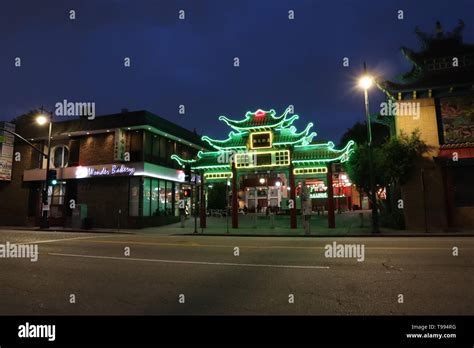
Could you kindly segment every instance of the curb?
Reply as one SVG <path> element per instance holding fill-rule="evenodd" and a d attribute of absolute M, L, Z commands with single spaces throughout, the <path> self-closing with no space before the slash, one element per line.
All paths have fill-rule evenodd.
<path fill-rule="evenodd" d="M 38 232 L 62 232 L 83 233 L 94 233 L 115 234 L 137 234 L 134 232 L 121 231 L 103 230 L 93 230 L 73 229 L 69 229 L 65 230 L 59 229 L 50 229 L 30 228 L 6 227 L 5 226 L 0 228 L 0 230 L 2 229 L 6 229 L 16 231 Z"/>
<path fill-rule="evenodd" d="M 171 235 L 175 236 L 204 236 L 208 237 L 211 236 L 222 237 L 226 236 L 231 237 L 290 237 L 313 238 L 343 238 L 347 237 L 354 238 L 358 237 L 362 238 L 371 237 L 375 238 L 380 237 L 474 237 L 474 234 L 434 234 L 436 233 L 430 234 L 379 234 L 375 235 L 371 234 L 363 235 L 356 235 L 352 234 L 342 235 L 333 235 L 329 234 L 319 235 L 315 234 L 305 235 L 273 235 L 251 234 L 234 234 L 230 233 L 218 234 L 194 233 L 179 233 Z"/>

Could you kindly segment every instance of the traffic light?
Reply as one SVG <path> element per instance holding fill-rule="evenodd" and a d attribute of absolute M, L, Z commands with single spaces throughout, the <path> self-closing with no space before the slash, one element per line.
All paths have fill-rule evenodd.
<path fill-rule="evenodd" d="M 187 198 L 191 197 L 192 191 L 191 189 L 184 189 L 183 192 L 185 198 Z"/>
<path fill-rule="evenodd" d="M 57 171 L 53 169 L 51 170 L 49 170 L 47 174 L 47 185 L 50 186 L 54 186 L 58 183 L 57 178 Z"/>

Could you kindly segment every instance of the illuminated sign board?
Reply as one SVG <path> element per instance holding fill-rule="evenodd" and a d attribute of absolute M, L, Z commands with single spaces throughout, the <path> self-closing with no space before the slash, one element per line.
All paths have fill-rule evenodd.
<path fill-rule="evenodd" d="M 0 181 L 11 181 L 13 158 L 14 140 L 14 136 L 8 132 L 1 131 L 0 134 L 1 141 L 0 142 Z M 15 129 L 15 125 L 10 123 L 4 122 L 0 122 L 0 127 L 8 130 L 14 133 Z"/>
<path fill-rule="evenodd" d="M 125 165 L 117 165 L 110 165 L 99 167 L 96 166 L 92 167 L 84 167 L 80 166 L 76 168 L 75 177 L 77 178 L 81 178 L 103 176 L 127 175 L 132 176 L 137 169 L 133 167 L 129 167 Z"/>
<path fill-rule="evenodd" d="M 185 174 L 183 170 L 165 167 L 145 162 L 136 162 L 123 164 L 119 163 L 97 165 L 68 167 L 56 169 L 58 180 L 97 178 L 122 177 L 141 176 L 150 177 L 178 182 L 184 182 L 185 178 Z M 31 169 L 23 171 L 23 181 L 44 181 L 45 169 Z M 196 176 L 197 182 L 200 183 L 200 177 Z"/>
<path fill-rule="evenodd" d="M 114 160 L 118 161 L 122 161 L 125 159 L 126 143 L 126 134 L 125 130 L 121 129 L 117 128 L 119 129 L 115 129 L 114 140 Z"/>
<path fill-rule="evenodd" d="M 265 148 L 271 148 L 272 146 L 272 132 L 268 131 L 264 132 L 259 132 L 251 133 L 250 136 L 250 148 L 252 149 Z"/>

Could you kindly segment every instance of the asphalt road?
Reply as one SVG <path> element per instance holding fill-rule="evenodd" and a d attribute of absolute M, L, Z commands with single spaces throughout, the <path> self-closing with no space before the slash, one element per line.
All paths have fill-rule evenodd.
<path fill-rule="evenodd" d="M 147 314 L 234 314 L 369 315 L 414 314 L 441 315 L 474 314 L 474 237 L 432 237 L 306 238 L 169 236 L 32 232 L 0 230 L 0 243 L 38 243 L 39 259 L 34 263 L 28 259 L 0 258 L 0 315 L 97 314 Z M 335 241 L 339 244 L 364 244 L 365 256 L 363 263 L 353 258 L 326 258 L 324 246 Z M 459 256 L 453 256 L 453 247 L 459 247 Z M 75 303 L 70 303 L 70 294 L 75 294 Z M 179 294 L 184 294 L 184 303 L 179 302 Z M 294 303 L 289 303 L 290 294 L 294 295 Z M 240 256 L 235 256 L 235 247 L 239 248 Z M 125 255 L 126 247 L 130 248 L 130 256 Z M 399 294 L 403 295 L 403 303 L 399 303 Z"/>

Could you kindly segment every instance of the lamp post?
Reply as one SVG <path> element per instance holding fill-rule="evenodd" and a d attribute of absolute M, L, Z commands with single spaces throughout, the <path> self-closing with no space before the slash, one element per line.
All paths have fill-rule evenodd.
<path fill-rule="evenodd" d="M 375 190 L 376 188 L 374 176 L 373 160 L 373 156 L 372 135 L 370 117 L 369 112 L 369 108 L 368 89 L 372 86 L 373 82 L 373 77 L 366 73 L 367 72 L 365 61 L 363 65 L 364 69 L 364 74 L 359 81 L 360 87 L 364 90 L 365 110 L 366 119 L 367 125 L 368 143 L 369 169 L 370 189 L 370 193 L 372 204 L 372 233 L 375 234 L 380 233 L 379 229 L 378 216 L 378 212 L 376 202 L 376 194 Z"/>
<path fill-rule="evenodd" d="M 48 204 L 48 192 L 49 186 L 48 177 L 50 169 L 51 147 L 52 123 L 52 112 L 47 115 L 43 112 L 37 116 L 36 121 L 39 125 L 43 125 L 48 123 L 48 138 L 47 147 L 48 147 L 46 159 L 47 160 L 46 167 L 46 172 L 45 179 L 43 187 L 42 196 L 42 215 L 40 225 L 40 229 L 45 229 L 49 228 L 48 210 L 44 210 L 44 206 Z"/>

